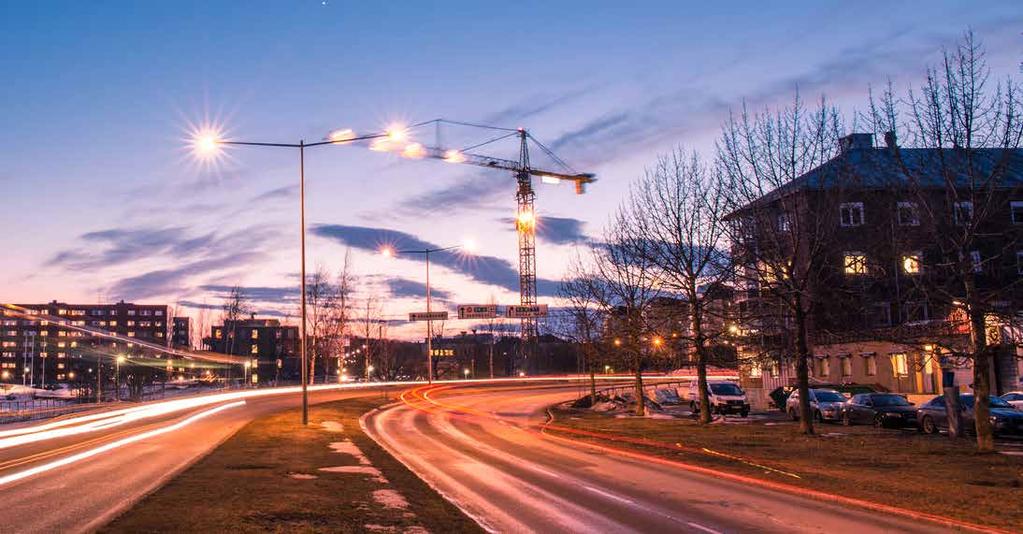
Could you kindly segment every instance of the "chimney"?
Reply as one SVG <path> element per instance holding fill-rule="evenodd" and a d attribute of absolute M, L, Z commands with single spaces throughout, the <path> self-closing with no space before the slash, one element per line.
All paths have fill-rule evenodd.
<path fill-rule="evenodd" d="M 874 144 L 873 134 L 869 133 L 853 133 L 839 138 L 839 148 L 841 153 L 845 153 L 851 150 L 866 149 L 872 149 Z"/>
<path fill-rule="evenodd" d="M 887 147 L 891 149 L 897 148 L 897 137 L 895 131 L 888 131 L 884 133 L 884 140 Z"/>

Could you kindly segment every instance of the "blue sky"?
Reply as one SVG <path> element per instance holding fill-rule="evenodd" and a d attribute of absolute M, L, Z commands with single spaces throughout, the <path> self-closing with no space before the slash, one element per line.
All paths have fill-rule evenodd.
<path fill-rule="evenodd" d="M 943 46 L 953 44 L 962 31 L 971 27 L 988 46 L 990 63 L 997 75 L 1015 74 L 1023 57 L 1023 13 L 1017 2 L 740 2 L 736 3 L 620 2 L 299 2 L 5 2 L 0 5 L 0 97 L 3 125 L 0 135 L 0 302 L 131 300 L 195 306 L 217 304 L 225 286 L 246 286 L 263 310 L 293 313 L 297 267 L 296 154 L 286 150 L 233 149 L 214 170 L 196 164 L 186 145 L 188 125 L 215 120 L 232 138 L 266 141 L 318 140 L 337 127 L 376 132 L 389 124 L 445 118 L 527 128 L 577 169 L 598 173 L 599 182 L 583 197 L 568 188 L 538 185 L 537 210 L 546 225 L 538 246 L 538 273 L 550 290 L 575 246 L 597 233 L 629 185 L 658 154 L 682 145 L 710 152 L 721 120 L 744 99 L 758 107 L 788 102 L 797 87 L 807 97 L 827 93 L 849 112 L 862 105 L 869 85 L 916 83 Z M 439 261 L 432 273 L 440 297 L 452 304 L 486 300 L 514 303 L 515 235 L 508 220 L 515 210 L 511 175 L 429 161 L 410 161 L 357 147 L 329 147 L 309 152 L 307 159 L 311 267 L 338 268 L 348 246 L 365 292 L 378 294 L 384 314 L 394 318 L 422 305 L 413 297 L 423 282 L 423 263 L 414 259 L 385 259 L 372 252 L 381 238 L 448 246 L 472 237 L 479 245 L 478 258 Z M 514 145 L 499 145 L 493 155 L 514 156 Z M 448 140 L 469 140 L 469 132 L 452 132 Z"/>

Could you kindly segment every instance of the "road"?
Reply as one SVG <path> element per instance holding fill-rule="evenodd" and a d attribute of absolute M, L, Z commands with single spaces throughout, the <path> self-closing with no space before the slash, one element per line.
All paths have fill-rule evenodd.
<path fill-rule="evenodd" d="M 628 458 L 546 436 L 535 429 L 545 421 L 546 406 L 579 396 L 578 387 L 547 384 L 509 387 L 437 386 L 402 395 L 403 403 L 365 415 L 362 425 L 373 437 L 420 476 L 487 529 L 496 532 L 691 532 L 714 533 L 739 532 L 948 532 L 947 527 L 778 492 L 634 458 Z"/>
<path fill-rule="evenodd" d="M 95 421 L 79 415 L 68 420 L 73 422 L 56 428 L 45 427 L 54 423 L 38 423 L 21 427 L 0 427 L 0 498 L 4 512 L 0 532 L 73 532 L 90 531 L 102 525 L 214 448 L 255 417 L 300 406 L 300 396 L 293 392 L 242 398 L 246 393 L 165 401 L 124 413 L 118 409 L 97 414 Z M 379 388 L 312 390 L 309 401 L 313 404 L 366 395 L 379 395 Z"/>

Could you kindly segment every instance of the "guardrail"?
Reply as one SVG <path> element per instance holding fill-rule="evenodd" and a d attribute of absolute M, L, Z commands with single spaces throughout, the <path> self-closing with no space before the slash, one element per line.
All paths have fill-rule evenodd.
<path fill-rule="evenodd" d="M 687 387 L 696 377 L 676 378 L 667 378 L 663 379 L 650 377 L 644 379 L 644 393 L 649 397 L 653 397 L 654 391 L 665 387 Z M 635 391 L 635 385 L 632 381 L 634 377 L 623 377 L 623 380 L 630 380 L 629 383 L 603 388 L 598 388 L 597 393 L 599 395 L 603 394 L 609 397 L 613 397 L 622 393 Z M 580 396 L 580 398 L 589 396 L 589 393 Z"/>

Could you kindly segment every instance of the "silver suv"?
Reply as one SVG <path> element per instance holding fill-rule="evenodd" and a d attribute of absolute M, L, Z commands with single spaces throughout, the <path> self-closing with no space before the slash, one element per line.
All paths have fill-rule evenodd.
<path fill-rule="evenodd" d="M 848 401 L 842 394 L 835 390 L 829 389 L 810 389 L 809 392 L 811 412 L 815 421 L 820 422 L 841 420 L 843 405 Z M 790 395 L 786 401 L 786 412 L 793 421 L 798 420 L 800 416 L 799 409 L 799 392 L 797 388 Z"/>

